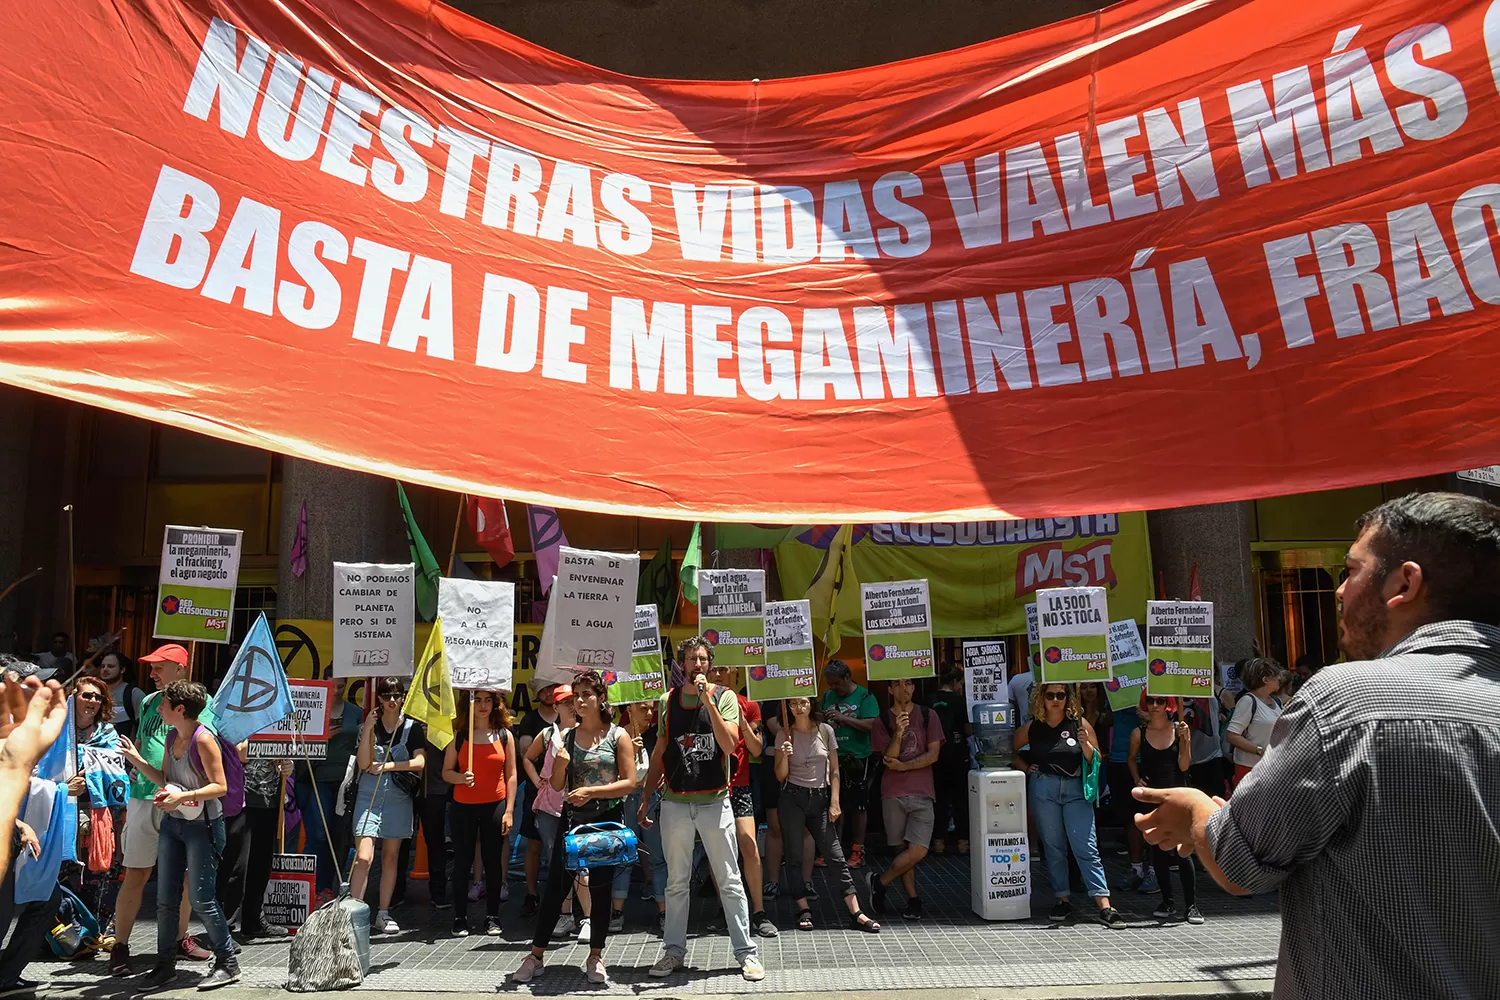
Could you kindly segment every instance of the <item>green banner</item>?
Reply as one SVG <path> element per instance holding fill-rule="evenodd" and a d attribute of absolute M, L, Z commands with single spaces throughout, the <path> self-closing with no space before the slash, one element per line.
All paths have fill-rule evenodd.
<path fill-rule="evenodd" d="M 1110 675 L 1108 607 L 1104 589 L 1099 587 L 1051 588 L 1038 592 L 1036 605 L 1041 656 L 1041 683 L 1084 683 L 1109 681 Z"/>
<path fill-rule="evenodd" d="M 1127 708 L 1136 708 L 1148 674 L 1146 653 L 1137 624 L 1133 621 L 1111 622 L 1109 634 L 1109 647 L 1113 678 L 1105 684 L 1111 709 L 1117 711 Z"/>
<path fill-rule="evenodd" d="M 176 585 L 170 589 L 161 589 L 153 637 L 197 641 L 226 642 L 229 630 L 233 592 L 214 588 Z"/>
<path fill-rule="evenodd" d="M 871 681 L 931 677 L 936 673 L 928 585 L 926 579 L 888 583 L 861 585 L 861 603 L 866 655 L 867 676 Z"/>
<path fill-rule="evenodd" d="M 817 698 L 817 680 L 812 637 L 809 601 L 771 602 L 765 605 L 766 659 L 764 664 L 751 666 L 747 675 L 747 697 L 754 702 L 797 697 Z"/>
<path fill-rule="evenodd" d="M 628 673 L 622 674 L 615 671 L 605 671 L 603 678 L 608 687 L 608 697 L 612 706 L 655 700 L 665 691 L 664 667 L 657 605 L 652 604 L 636 605 L 635 614 L 631 664 Z"/>
<path fill-rule="evenodd" d="M 1146 602 L 1152 595 L 1152 576 L 1146 514 L 1135 512 L 1021 520 L 935 523 L 877 523 L 853 525 L 852 560 L 856 579 L 865 582 L 922 579 L 929 580 L 933 632 L 936 637 L 957 638 L 1024 634 L 1026 625 L 1024 608 L 1038 590 L 1051 587 L 1104 586 L 1115 617 L 1144 620 Z M 804 597 L 838 526 L 818 526 L 775 548 L 782 595 L 789 599 Z M 839 598 L 840 617 L 849 635 L 860 613 L 859 594 L 850 585 Z M 820 636 L 827 624 L 822 608 L 814 607 L 814 633 Z"/>
<path fill-rule="evenodd" d="M 764 570 L 721 569 L 717 570 L 703 569 L 698 575 L 700 629 L 705 639 L 714 646 L 714 663 L 718 666 L 742 668 L 764 664 L 766 659 L 765 588 Z"/>
<path fill-rule="evenodd" d="M 1147 690 L 1150 695 L 1202 698 L 1211 698 L 1214 693 L 1215 668 L 1213 638 L 1213 606 L 1211 602 L 1164 602 L 1148 601 L 1146 633 L 1148 668 Z"/>

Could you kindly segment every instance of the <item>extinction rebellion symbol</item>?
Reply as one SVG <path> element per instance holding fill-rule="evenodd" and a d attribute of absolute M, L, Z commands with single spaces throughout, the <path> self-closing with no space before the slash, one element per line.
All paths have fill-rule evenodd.
<path fill-rule="evenodd" d="M 273 680 L 276 660 L 267 650 L 258 646 L 247 646 L 242 650 L 244 656 L 239 669 L 223 683 L 232 693 L 238 690 L 238 702 L 227 706 L 228 712 L 253 713 L 270 707 L 278 698 L 278 687 Z"/>
<path fill-rule="evenodd" d="M 443 655 L 441 650 L 432 656 L 424 667 L 422 693 L 425 699 L 433 710 L 441 711 L 441 685 L 437 682 L 435 667 Z"/>

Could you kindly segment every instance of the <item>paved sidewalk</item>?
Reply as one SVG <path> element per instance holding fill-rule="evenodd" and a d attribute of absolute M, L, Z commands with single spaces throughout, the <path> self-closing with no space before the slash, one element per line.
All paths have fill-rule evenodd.
<path fill-rule="evenodd" d="M 1199 890 L 1205 925 L 1161 924 L 1149 915 L 1158 898 L 1120 893 L 1114 898 L 1130 925 L 1113 931 L 1081 916 L 1056 928 L 1045 921 L 1052 899 L 1034 897 L 1032 921 L 987 924 L 969 912 L 968 857 L 931 856 L 918 871 L 927 916 L 910 924 L 898 914 L 903 895 L 896 889 L 880 935 L 845 930 L 842 905 L 830 895 L 821 871 L 814 877 L 821 897 L 812 904 L 819 929 L 808 934 L 793 929 L 791 900 L 777 899 L 771 915 L 783 929 L 779 938 L 758 941 L 767 975 L 762 983 L 746 983 L 738 973 L 725 932 L 708 928 L 720 916 L 716 899 L 693 899 L 687 972 L 659 982 L 645 975 L 661 950 L 651 920 L 655 905 L 638 899 L 639 885 L 632 888 L 626 933 L 612 936 L 606 954 L 613 982 L 607 989 L 587 985 L 581 969 L 588 948 L 571 941 L 548 952 L 548 974 L 524 989 L 505 980 L 528 948 L 531 927 L 519 917 L 519 891 L 505 907 L 503 936 L 447 937 L 453 914 L 413 902 L 395 912 L 403 932 L 372 940 L 373 968 L 360 992 L 516 993 L 543 996 L 577 992 L 670 997 L 788 993 L 831 993 L 945 990 L 944 1000 L 963 1000 L 961 991 L 984 990 L 983 997 L 1177 996 L 1183 989 L 1254 996 L 1265 993 L 1273 976 L 1280 927 L 1275 897 L 1232 898 L 1211 886 Z M 102 958 L 86 965 L 32 964 L 27 975 L 55 986 L 101 996 L 126 993 L 129 982 L 109 979 Z M 249 944 L 241 957 L 245 987 L 278 987 L 285 982 L 288 942 Z M 1123 885 L 1128 868 L 1120 857 L 1105 860 L 1112 885 Z M 139 948 L 150 951 L 155 925 L 144 921 L 133 933 Z M 207 972 L 205 964 L 183 972 Z M 1092 905 L 1079 894 L 1074 904 Z"/>

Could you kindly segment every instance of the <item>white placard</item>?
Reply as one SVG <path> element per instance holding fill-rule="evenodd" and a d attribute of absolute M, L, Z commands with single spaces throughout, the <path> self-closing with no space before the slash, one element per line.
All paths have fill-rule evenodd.
<path fill-rule="evenodd" d="M 448 662 L 450 682 L 454 689 L 505 691 L 512 690 L 512 663 L 514 643 L 515 584 L 511 582 L 445 578 L 439 580 L 438 613 L 441 620 L 443 645 Z"/>
<path fill-rule="evenodd" d="M 987 833 L 985 839 L 985 851 L 986 899 L 992 901 L 1031 897 L 1029 880 L 1030 864 L 1028 840 L 1025 833 L 1005 834 Z"/>
<path fill-rule="evenodd" d="M 1488 466 L 1479 468 L 1459 471 L 1455 475 L 1461 480 L 1492 486 L 1500 486 L 1500 466 Z"/>
<path fill-rule="evenodd" d="M 313 759 L 325 759 L 331 719 L 334 682 L 330 680 L 315 680 L 288 678 L 288 684 L 293 704 L 293 714 L 281 720 L 269 728 L 250 737 L 247 754 L 250 758 L 295 759 L 305 755 Z"/>
<path fill-rule="evenodd" d="M 1028 654 L 1031 670 L 1035 672 L 1039 670 L 1041 651 L 1039 630 L 1036 603 L 1025 604 L 1028 646 Z"/>
<path fill-rule="evenodd" d="M 1109 645 L 1111 662 L 1116 665 L 1144 660 L 1147 656 L 1137 623 L 1133 619 L 1109 623 Z"/>
<path fill-rule="evenodd" d="M 1039 681 L 1043 683 L 1080 683 L 1103 682 L 1111 679 L 1109 648 L 1109 623 L 1106 591 L 1102 587 L 1047 588 L 1037 591 L 1038 630 L 1042 651 Z"/>
<path fill-rule="evenodd" d="M 1008 700 L 1007 679 L 1007 647 L 1003 640 L 966 642 L 962 643 L 962 658 L 967 705 L 971 710 L 975 704 L 1003 702 Z"/>
<path fill-rule="evenodd" d="M 414 672 L 414 636 L 415 568 L 412 563 L 397 564 L 346 563 L 334 562 L 333 567 L 334 602 L 334 644 L 332 677 L 411 676 Z"/>
<path fill-rule="evenodd" d="M 632 662 L 635 605 L 640 556 L 560 547 L 558 573 L 550 595 L 548 610 L 549 625 L 544 630 L 544 641 L 551 643 L 549 662 L 552 670 L 614 670 Z"/>

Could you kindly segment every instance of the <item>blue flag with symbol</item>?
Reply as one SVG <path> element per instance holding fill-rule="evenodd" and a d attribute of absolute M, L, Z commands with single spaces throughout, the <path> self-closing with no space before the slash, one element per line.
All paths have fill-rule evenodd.
<path fill-rule="evenodd" d="M 228 744 L 237 744 L 287 718 L 294 710 L 287 678 L 267 618 L 262 612 L 247 635 L 208 708 L 213 731 Z"/>

